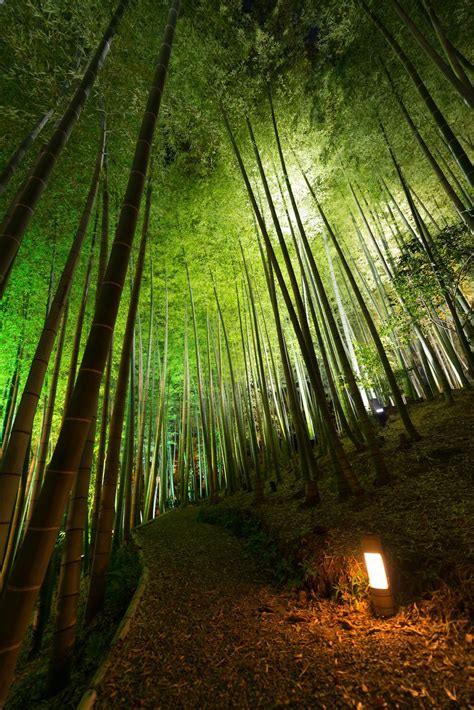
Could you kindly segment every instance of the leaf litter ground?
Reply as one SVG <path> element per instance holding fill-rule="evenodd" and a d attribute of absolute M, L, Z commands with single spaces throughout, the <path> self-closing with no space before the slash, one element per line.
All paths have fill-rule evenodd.
<path fill-rule="evenodd" d="M 205 510 L 195 507 L 172 511 L 138 532 L 151 578 L 128 637 L 113 652 L 111 668 L 99 690 L 97 708 L 339 708 L 470 708 L 473 636 L 468 617 L 473 578 L 472 425 L 474 416 L 472 395 L 460 396 L 451 409 L 438 403 L 414 406 L 413 415 L 424 437 L 419 444 L 408 446 L 396 421 L 384 433 L 384 445 L 396 482 L 383 489 L 371 489 L 363 456 L 353 459 L 368 491 L 363 501 L 337 504 L 329 477 L 320 483 L 325 504 L 311 510 L 303 509 L 298 492 L 299 482 L 285 484 L 258 509 L 251 505 L 251 493 L 232 496 Z M 369 609 L 360 570 L 359 533 L 368 529 L 380 532 L 387 546 L 401 605 L 397 616 L 388 620 L 375 619 Z M 275 557 L 255 554 L 248 544 L 222 527 L 198 521 L 198 514 L 224 524 L 235 514 L 253 516 L 274 540 L 281 556 L 289 554 L 302 571 L 296 589 L 275 583 Z M 325 591 L 319 588 L 318 566 L 327 574 Z M 345 571 L 331 578 L 327 568 Z"/>

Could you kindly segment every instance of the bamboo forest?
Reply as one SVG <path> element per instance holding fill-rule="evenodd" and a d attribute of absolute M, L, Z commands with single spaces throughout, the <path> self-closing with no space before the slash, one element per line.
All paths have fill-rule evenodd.
<path fill-rule="evenodd" d="M 227 708 L 472 708 L 474 579 L 474 189 L 474 25 L 471 2 L 463 0 L 0 0 L 0 708 L 10 709 Z"/>

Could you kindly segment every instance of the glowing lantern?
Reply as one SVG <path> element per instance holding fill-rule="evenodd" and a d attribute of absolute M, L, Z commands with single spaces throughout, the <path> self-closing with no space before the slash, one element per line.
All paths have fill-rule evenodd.
<path fill-rule="evenodd" d="M 384 617 L 392 616 L 395 612 L 395 606 L 392 592 L 390 587 L 389 578 L 386 571 L 382 547 L 380 539 L 377 535 L 368 535 L 363 537 L 362 544 L 363 552 L 369 578 L 369 583 L 371 598 L 374 607 L 377 614 Z"/>

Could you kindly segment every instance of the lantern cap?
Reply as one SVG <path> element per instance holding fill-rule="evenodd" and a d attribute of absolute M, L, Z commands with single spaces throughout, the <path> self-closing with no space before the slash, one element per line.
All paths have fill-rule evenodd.
<path fill-rule="evenodd" d="M 382 554 L 383 552 L 382 546 L 380 538 L 377 534 L 367 534 L 363 536 L 361 541 L 363 552 L 368 553 L 378 553 Z"/>

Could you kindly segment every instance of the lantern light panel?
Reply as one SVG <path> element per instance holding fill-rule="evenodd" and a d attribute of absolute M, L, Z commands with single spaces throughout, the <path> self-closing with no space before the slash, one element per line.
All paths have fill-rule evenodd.
<path fill-rule="evenodd" d="M 382 555 L 379 553 L 369 553 L 365 552 L 364 556 L 367 568 L 369 579 L 370 588 L 387 590 L 389 586 Z"/>

